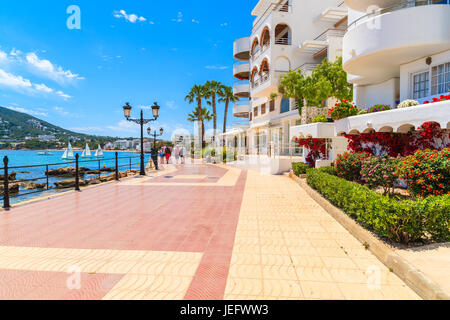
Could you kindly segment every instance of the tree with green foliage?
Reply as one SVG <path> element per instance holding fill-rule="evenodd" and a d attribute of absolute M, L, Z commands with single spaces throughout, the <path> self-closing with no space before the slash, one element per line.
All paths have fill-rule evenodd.
<path fill-rule="evenodd" d="M 223 129 L 223 133 L 225 134 L 227 129 L 227 121 L 229 104 L 232 103 L 239 101 L 239 98 L 235 96 L 231 87 L 223 85 L 220 90 L 219 93 L 220 97 L 219 102 L 225 104 L 224 119 Z M 225 145 L 225 138 L 223 138 L 223 142 Z"/>
<path fill-rule="evenodd" d="M 222 83 L 212 80 L 214 81 L 207 81 L 205 85 L 204 86 L 206 92 L 205 93 L 205 98 L 207 99 L 211 99 L 211 101 L 207 101 L 208 105 L 212 106 L 213 127 L 214 131 L 214 135 L 216 135 L 217 131 L 217 104 L 216 106 L 217 97 L 220 96 L 220 92 L 222 88 Z"/>
<path fill-rule="evenodd" d="M 198 132 L 199 139 L 201 139 L 201 147 L 205 146 L 204 145 L 203 134 L 204 130 L 203 126 L 202 109 L 202 100 L 206 95 L 206 91 L 204 86 L 202 85 L 194 85 L 191 89 L 191 90 L 185 98 L 185 99 L 188 103 L 192 104 L 196 102 L 197 104 L 197 108 L 195 112 L 196 115 L 198 115 L 197 120 L 199 125 Z"/>
<path fill-rule="evenodd" d="M 188 116 L 187 121 L 192 122 L 200 122 L 202 131 L 201 130 L 200 135 L 203 143 L 204 140 L 205 132 L 205 121 L 210 121 L 214 118 L 206 108 L 202 108 L 200 113 L 199 114 L 197 107 L 195 110 L 188 114 Z"/>
<path fill-rule="evenodd" d="M 340 100 L 351 100 L 353 96 L 353 85 L 347 82 L 347 73 L 343 70 L 341 57 L 334 62 L 330 62 L 326 59 L 313 71 L 311 76 L 305 76 L 301 70 L 291 71 L 282 77 L 279 87 L 279 91 L 283 96 L 296 99 L 299 106 L 299 112 L 301 115 L 301 109 L 305 104 L 309 106 L 322 106 L 326 100 L 333 97 Z"/>

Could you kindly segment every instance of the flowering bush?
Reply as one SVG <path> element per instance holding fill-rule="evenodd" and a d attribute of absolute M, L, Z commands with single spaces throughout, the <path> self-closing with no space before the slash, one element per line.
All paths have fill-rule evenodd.
<path fill-rule="evenodd" d="M 329 117 L 330 115 L 333 120 L 338 120 L 357 115 L 358 113 L 358 109 L 354 103 L 350 101 L 346 100 L 342 100 L 341 102 L 336 103 L 334 107 L 329 110 Z"/>
<path fill-rule="evenodd" d="M 313 119 L 313 123 L 327 123 L 328 121 L 327 117 L 324 115 L 322 114 L 317 116 Z"/>
<path fill-rule="evenodd" d="M 326 139 L 319 139 L 310 138 L 306 139 L 299 139 L 295 140 L 299 143 L 299 147 L 304 147 L 308 149 L 309 150 L 308 154 L 305 159 L 305 160 L 312 169 L 313 167 L 314 169 L 316 160 L 325 158 L 327 153 L 327 146 Z"/>
<path fill-rule="evenodd" d="M 409 107 L 414 106 L 420 105 L 420 103 L 418 101 L 414 100 L 405 100 L 399 104 L 397 108 L 399 108 L 400 109 Z"/>
<path fill-rule="evenodd" d="M 370 108 L 369 107 L 368 113 L 374 113 L 384 111 L 390 110 L 391 109 L 389 105 L 387 105 L 377 104 Z"/>
<path fill-rule="evenodd" d="M 424 101 L 424 104 L 435 103 L 445 101 L 449 101 L 450 99 L 450 94 L 448 95 L 441 95 L 440 98 L 433 98 L 431 102 L 427 100 L 428 101 Z"/>
<path fill-rule="evenodd" d="M 395 184 L 397 183 L 398 179 L 396 175 L 396 171 L 399 160 L 391 158 L 386 155 L 382 157 L 372 157 L 365 160 L 362 165 L 361 171 L 361 175 L 362 179 L 366 184 L 369 188 L 374 189 L 379 187 L 383 188 L 384 195 L 392 195 L 394 191 Z"/>
<path fill-rule="evenodd" d="M 387 154 L 392 157 L 403 156 L 407 156 L 412 154 L 419 149 L 436 149 L 438 150 L 450 147 L 450 135 L 446 131 L 441 129 L 438 123 L 430 122 L 424 124 L 415 131 L 404 134 L 400 133 L 386 133 L 380 132 L 355 135 L 346 135 L 346 137 L 349 141 L 348 151 L 349 150 L 355 153 L 367 152 L 373 155 L 382 155 Z"/>
<path fill-rule="evenodd" d="M 338 156 L 335 165 L 337 171 L 337 175 L 340 177 L 350 181 L 358 181 L 358 182 L 362 180 L 361 174 L 362 164 L 371 156 L 367 153 L 348 153 L 348 152 Z"/>
<path fill-rule="evenodd" d="M 408 185 L 408 190 L 412 195 L 420 197 L 426 197 L 432 195 L 441 195 L 450 194 L 450 149 L 446 148 L 441 151 L 432 150 L 418 151 L 412 155 L 407 157 L 401 162 L 399 164 L 396 174 L 399 178 L 405 180 Z"/>

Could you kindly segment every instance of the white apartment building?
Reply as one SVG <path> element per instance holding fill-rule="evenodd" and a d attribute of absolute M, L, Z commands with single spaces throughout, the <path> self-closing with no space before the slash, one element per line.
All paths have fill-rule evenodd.
<path fill-rule="evenodd" d="M 343 42 L 343 62 L 344 68 L 349 74 L 349 81 L 355 85 L 354 100 L 359 107 L 370 107 L 376 104 L 386 104 L 394 108 L 402 101 L 408 99 L 415 99 L 421 103 L 449 92 L 450 86 L 450 0 L 422 0 L 418 1 L 392 0 L 346 0 L 345 2 L 349 9 L 349 22 L 348 29 Z"/>
<path fill-rule="evenodd" d="M 347 139 L 342 135 L 376 132 L 406 133 L 412 130 L 416 130 L 425 123 L 432 122 L 438 123 L 442 129 L 450 130 L 450 101 L 427 104 L 422 104 L 442 95 L 448 95 L 450 91 L 450 0 L 411 0 L 407 1 L 395 0 L 344 0 L 348 10 L 348 29 L 343 40 L 343 67 L 347 71 L 349 81 L 354 84 L 354 100 L 359 108 L 368 108 L 376 104 L 386 104 L 391 106 L 392 110 L 355 116 L 339 120 L 334 123 L 320 123 L 295 126 L 291 128 L 291 137 L 308 137 L 326 139 L 333 145 L 328 159 L 320 159 L 315 166 L 326 166 L 336 159 L 337 155 L 346 151 Z M 420 105 L 404 108 L 397 108 L 399 102 L 410 99 L 418 101 Z"/>
<path fill-rule="evenodd" d="M 233 106 L 233 116 L 248 120 L 247 124 L 241 122 L 226 134 L 227 145 L 238 149 L 240 155 L 254 156 L 252 155 L 269 156 L 275 154 L 292 154 L 290 132 L 291 127 L 300 124 L 300 117 L 295 100 L 283 97 L 277 92 L 281 76 L 292 70 L 301 69 L 304 73 L 309 73 L 326 58 L 333 61 L 342 55 L 342 39 L 346 31 L 348 12 L 343 0 L 260 0 L 252 12 L 255 18 L 250 36 L 238 39 L 234 42 L 234 57 L 237 61 L 233 68 L 233 76 L 239 80 L 234 83 L 234 94 L 242 100 Z M 276 98 L 272 99 L 276 93 Z"/>

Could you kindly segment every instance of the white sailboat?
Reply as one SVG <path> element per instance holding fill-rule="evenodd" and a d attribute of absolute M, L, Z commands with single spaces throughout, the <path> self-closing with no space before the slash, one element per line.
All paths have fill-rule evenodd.
<path fill-rule="evenodd" d="M 95 154 L 95 157 L 98 158 L 103 158 L 103 151 L 100 145 L 98 145 L 98 148 Z"/>
<path fill-rule="evenodd" d="M 83 152 L 81 157 L 84 158 L 91 158 L 92 156 L 92 154 L 88 144 L 86 144 L 86 147 L 84 151 Z"/>
<path fill-rule="evenodd" d="M 69 140 L 68 147 L 65 151 L 62 157 L 63 160 L 71 160 L 75 159 L 75 158 L 72 146 L 71 145 Z"/>

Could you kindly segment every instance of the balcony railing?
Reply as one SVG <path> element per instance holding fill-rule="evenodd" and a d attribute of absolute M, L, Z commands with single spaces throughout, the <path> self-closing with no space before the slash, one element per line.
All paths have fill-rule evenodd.
<path fill-rule="evenodd" d="M 261 77 L 256 78 L 251 81 L 251 85 L 252 89 L 254 89 L 263 84 L 267 82 L 272 79 L 280 80 L 282 75 L 286 74 L 290 71 L 286 71 L 274 70 L 272 71 L 266 72 L 261 75 L 259 76 Z"/>
<path fill-rule="evenodd" d="M 291 45 L 292 43 L 292 42 L 290 38 L 280 38 L 275 40 L 275 44 L 282 45 Z"/>
<path fill-rule="evenodd" d="M 409 8 L 421 6 L 438 4 L 443 5 L 450 5 L 450 0 L 412 0 L 408 1 L 405 1 L 398 3 L 382 8 L 378 8 L 352 22 L 347 28 L 350 29 L 358 25 L 367 21 L 368 19 L 376 17 L 387 13 L 396 11 Z"/>
<path fill-rule="evenodd" d="M 292 11 L 292 5 L 289 5 L 287 1 L 285 4 L 278 4 L 272 3 L 260 17 L 255 20 L 252 31 L 254 33 L 266 20 L 270 15 L 272 12 L 276 12 L 291 13 Z"/>

